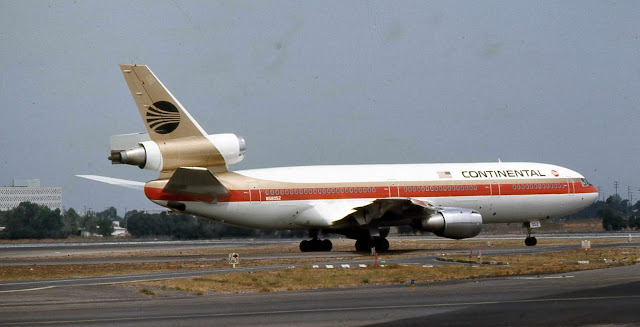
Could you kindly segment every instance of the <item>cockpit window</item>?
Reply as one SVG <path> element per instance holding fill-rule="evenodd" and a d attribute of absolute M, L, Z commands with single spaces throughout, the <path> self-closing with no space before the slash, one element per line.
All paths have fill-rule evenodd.
<path fill-rule="evenodd" d="M 582 178 L 581 181 L 583 187 L 589 186 L 593 185 L 592 184 L 588 182 L 585 178 Z"/>

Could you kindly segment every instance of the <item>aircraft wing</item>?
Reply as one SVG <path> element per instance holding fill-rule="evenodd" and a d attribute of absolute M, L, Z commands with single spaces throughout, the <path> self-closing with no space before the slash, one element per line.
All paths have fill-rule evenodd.
<path fill-rule="evenodd" d="M 414 218 L 426 217 L 436 212 L 439 209 L 431 203 L 412 198 L 381 198 L 373 201 L 366 205 L 354 208 L 352 213 L 339 220 L 333 222 L 332 226 L 336 228 L 347 228 L 352 227 L 362 228 L 368 226 L 392 226 L 405 225 Z"/>
<path fill-rule="evenodd" d="M 145 183 L 136 181 L 127 180 L 108 177 L 95 175 L 75 175 L 78 177 L 84 178 L 113 185 L 143 191 Z"/>

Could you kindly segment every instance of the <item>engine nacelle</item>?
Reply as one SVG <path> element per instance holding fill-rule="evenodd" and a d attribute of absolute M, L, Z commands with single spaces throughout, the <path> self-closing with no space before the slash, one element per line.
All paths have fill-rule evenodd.
<path fill-rule="evenodd" d="M 243 161 L 246 150 L 246 145 L 244 139 L 233 134 L 215 134 L 204 137 L 185 137 L 156 142 L 151 140 L 140 142 L 134 147 L 124 150 L 112 150 L 109 159 L 114 164 L 124 164 L 135 165 L 143 169 L 160 171 L 176 169 L 180 167 L 210 167 L 234 164 Z"/>
<path fill-rule="evenodd" d="M 475 237 L 480 233 L 482 226 L 482 218 L 479 212 L 470 209 L 458 208 L 443 208 L 433 215 L 422 220 L 422 229 L 433 233 L 438 236 L 454 239 L 459 239 Z"/>

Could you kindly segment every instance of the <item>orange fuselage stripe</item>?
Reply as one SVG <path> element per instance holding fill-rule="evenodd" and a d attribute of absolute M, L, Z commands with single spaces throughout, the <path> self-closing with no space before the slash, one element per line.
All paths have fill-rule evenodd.
<path fill-rule="evenodd" d="M 392 197 L 430 198 L 445 197 L 490 196 L 539 195 L 562 194 L 573 194 L 596 193 L 597 189 L 591 185 L 584 186 L 581 182 L 561 183 L 541 183 L 470 184 L 430 185 L 426 184 L 416 185 L 382 186 L 369 187 L 361 185 L 349 187 L 342 185 L 338 187 L 325 187 L 319 188 L 301 187 L 282 189 L 237 189 L 229 190 L 230 195 L 226 198 L 218 198 L 218 202 L 279 201 L 320 200 L 368 198 L 374 199 Z M 216 200 L 213 196 L 193 194 L 182 194 L 164 193 L 162 188 L 145 187 L 145 194 L 150 200 L 187 202 L 191 201 L 210 202 Z"/>

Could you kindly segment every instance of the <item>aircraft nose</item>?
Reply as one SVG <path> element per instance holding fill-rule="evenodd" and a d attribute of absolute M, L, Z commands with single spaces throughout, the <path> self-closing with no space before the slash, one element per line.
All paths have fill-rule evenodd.
<path fill-rule="evenodd" d="M 599 195 L 598 190 L 594 187 L 592 185 L 592 192 L 585 194 L 585 199 L 589 201 L 591 203 L 595 203 L 599 197 Z"/>

